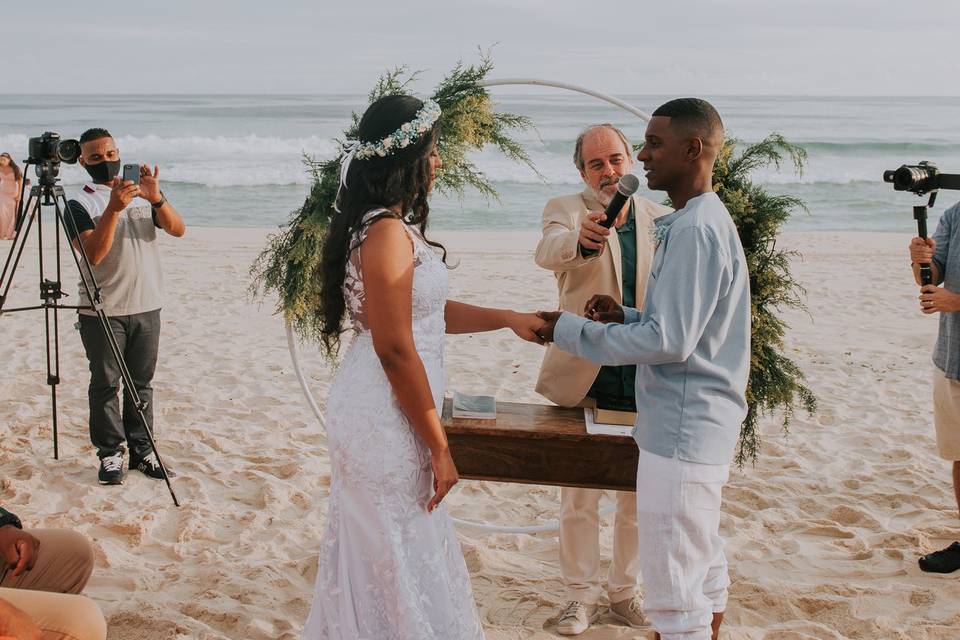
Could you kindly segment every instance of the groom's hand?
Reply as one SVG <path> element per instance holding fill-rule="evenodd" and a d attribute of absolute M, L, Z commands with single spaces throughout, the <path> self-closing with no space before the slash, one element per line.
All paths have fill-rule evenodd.
<path fill-rule="evenodd" d="M 544 322 L 535 313 L 524 313 L 510 312 L 512 318 L 508 326 L 512 329 L 517 336 L 527 341 L 543 344 L 543 340 L 540 337 L 540 330 Z"/>
<path fill-rule="evenodd" d="M 622 324 L 624 321 L 624 314 L 621 305 L 614 300 L 611 296 L 605 295 L 595 295 L 587 301 L 584 311 L 585 317 L 591 320 L 603 323 L 617 323 Z"/>
<path fill-rule="evenodd" d="M 538 331 L 538 335 L 542 339 L 544 343 L 553 342 L 555 327 L 562 313 L 559 311 L 550 312 L 542 311 L 538 311 L 536 316 L 543 321 L 543 324 Z"/>

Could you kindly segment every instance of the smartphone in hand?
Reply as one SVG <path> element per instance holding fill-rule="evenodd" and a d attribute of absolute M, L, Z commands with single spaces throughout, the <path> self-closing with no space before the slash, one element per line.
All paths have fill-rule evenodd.
<path fill-rule="evenodd" d="M 138 185 L 140 184 L 140 166 L 137 164 L 124 164 L 122 171 L 122 180 L 125 182 L 129 180 Z"/>

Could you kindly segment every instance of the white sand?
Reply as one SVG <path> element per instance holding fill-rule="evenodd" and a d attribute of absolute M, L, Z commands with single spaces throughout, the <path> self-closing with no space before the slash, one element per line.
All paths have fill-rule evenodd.
<path fill-rule="evenodd" d="M 155 381 L 160 451 L 179 474 L 173 484 L 184 506 L 175 510 L 163 484 L 132 473 L 123 487 L 99 487 L 96 482 L 96 459 L 86 431 L 86 363 L 71 313 L 63 318 L 60 400 L 60 461 L 53 461 L 41 312 L 4 315 L 0 328 L 0 503 L 21 515 L 29 527 L 74 527 L 93 539 L 99 559 L 88 591 L 108 616 L 111 638 L 298 638 L 310 601 L 329 483 L 325 441 L 298 389 L 280 322 L 269 303 L 258 309 L 247 297 L 248 269 L 266 232 L 192 228 L 183 240 L 164 239 L 166 300 L 160 364 Z M 725 493 L 723 525 L 733 581 L 724 637 L 786 640 L 841 638 L 960 638 L 960 584 L 955 576 L 926 575 L 918 570 L 915 557 L 960 537 L 948 466 L 935 455 L 930 404 L 930 357 L 937 321 L 918 312 L 905 249 L 909 234 L 816 234 L 787 235 L 783 244 L 803 250 L 805 261 L 794 261 L 793 271 L 809 289 L 809 313 L 790 311 L 789 353 L 801 365 L 821 402 L 817 415 L 798 414 L 786 438 L 775 416 L 765 421 L 765 442 L 759 464 L 735 473 Z M 564 598 L 558 574 L 556 536 L 482 535 L 462 529 L 462 542 L 490 640 L 556 637 L 544 624 Z M 461 265 L 451 273 L 454 296 L 468 302 L 532 309 L 555 306 L 554 278 L 531 263 L 536 234 L 440 233 Z M 448 387 L 495 394 L 502 400 L 542 402 L 532 390 L 542 351 L 504 332 L 448 339 Z M 558 516 L 557 488 L 464 481 L 447 503 L 457 517 L 509 524 L 548 522 Z M 36 250 L 31 246 L 17 278 L 14 304 L 36 300 Z M 321 359 L 308 350 L 304 353 L 318 399 L 324 400 L 330 375 Z M 583 639 L 636 638 L 636 633 L 602 619 Z M 75 268 L 66 265 L 66 290 L 75 293 Z M 610 521 L 603 526 L 602 545 L 609 559 Z M 0 242 L 0 257 L 5 257 L 10 243 Z"/>

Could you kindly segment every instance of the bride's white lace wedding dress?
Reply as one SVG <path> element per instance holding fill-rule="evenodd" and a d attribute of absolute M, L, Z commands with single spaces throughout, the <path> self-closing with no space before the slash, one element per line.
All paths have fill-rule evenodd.
<path fill-rule="evenodd" d="M 402 411 L 375 352 L 365 316 L 377 310 L 364 308 L 363 272 L 358 249 L 368 227 L 361 224 L 362 232 L 354 241 L 344 284 L 349 317 L 356 332 L 332 384 L 325 412 L 332 477 L 325 532 L 322 540 L 314 600 L 303 636 L 304 640 L 478 640 L 484 637 L 472 593 L 468 573 L 453 525 L 442 504 L 430 514 L 425 508 L 433 492 L 430 453 Z M 414 264 L 412 326 L 416 347 L 425 367 L 437 408 L 442 408 L 444 386 L 443 351 L 445 329 L 444 310 L 448 288 L 447 267 L 416 229 L 404 224 L 413 244 Z M 384 213 L 372 210 L 365 219 Z"/>

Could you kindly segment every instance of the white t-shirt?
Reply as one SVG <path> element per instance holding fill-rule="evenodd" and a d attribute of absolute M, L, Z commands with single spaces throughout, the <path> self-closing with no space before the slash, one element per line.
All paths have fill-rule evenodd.
<path fill-rule="evenodd" d="M 160 309 L 162 305 L 162 274 L 157 233 L 158 224 L 148 201 L 137 197 L 119 215 L 112 247 L 100 264 L 92 265 L 92 271 L 101 290 L 102 308 L 110 316 L 132 315 Z M 71 238 L 87 230 L 94 230 L 109 202 L 112 187 L 88 182 L 68 203 L 68 231 Z M 79 283 L 80 306 L 90 304 L 82 279 Z M 81 310 L 80 314 L 95 315 L 92 310 Z M 71 219 L 76 229 L 70 228 Z"/>

